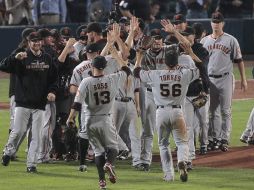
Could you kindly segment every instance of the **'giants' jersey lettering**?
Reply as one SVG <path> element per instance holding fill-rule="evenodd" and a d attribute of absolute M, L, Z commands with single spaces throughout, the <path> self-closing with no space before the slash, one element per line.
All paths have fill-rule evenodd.
<path fill-rule="evenodd" d="M 225 46 L 225 45 L 217 43 L 212 44 L 214 45 L 208 45 L 207 49 L 210 51 L 211 50 L 215 49 L 220 50 L 224 52 L 226 54 L 230 53 L 231 49 L 230 51 L 230 48 Z"/>

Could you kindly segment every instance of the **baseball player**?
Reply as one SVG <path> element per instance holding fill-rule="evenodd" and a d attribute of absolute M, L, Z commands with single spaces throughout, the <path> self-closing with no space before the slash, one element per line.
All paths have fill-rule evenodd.
<path fill-rule="evenodd" d="M 116 183 L 116 175 L 113 169 L 112 164 L 113 164 L 118 152 L 118 148 L 116 130 L 113 124 L 112 117 L 112 107 L 115 100 L 115 97 L 118 92 L 119 85 L 131 72 L 128 67 L 125 66 L 123 62 L 118 63 L 122 65 L 122 70 L 115 74 L 104 75 L 104 69 L 107 63 L 106 58 L 102 56 L 98 56 L 93 59 L 91 63 L 92 67 L 92 76 L 87 78 L 82 81 L 78 89 L 72 109 L 68 119 L 67 123 L 74 123 L 74 118 L 78 109 L 80 111 L 83 103 L 84 112 L 83 113 L 85 116 L 84 124 L 87 130 L 87 134 L 90 142 L 94 150 L 95 154 L 95 161 L 97 168 L 99 176 L 99 185 L 100 189 L 106 189 L 105 172 L 107 172 L 111 183 Z"/>
<path fill-rule="evenodd" d="M 244 143 L 251 144 L 253 145 L 254 143 L 254 125 L 253 127 L 254 123 L 254 108 L 253 108 L 249 116 L 248 122 L 247 123 L 246 128 L 243 132 L 240 138 L 240 141 Z"/>
<path fill-rule="evenodd" d="M 9 133 L 13 130 L 14 126 L 14 119 L 16 103 L 15 102 L 15 89 L 16 77 L 14 73 L 11 73 L 10 76 L 9 96 L 10 98 L 10 124 Z M 22 36 L 22 40 L 18 46 L 19 47 L 15 50 L 14 50 L 13 54 L 17 54 L 17 53 L 25 51 L 28 47 L 28 40 L 27 38 L 30 33 L 37 31 L 33 28 L 26 28 L 22 31 L 21 38 Z M 26 137 L 26 133 L 24 133 L 24 134 L 20 141 L 17 145 L 17 152 L 19 148 L 19 147 L 25 138 Z M 16 153 L 11 157 L 12 161 L 16 160 Z M 31 126 L 31 122 L 29 122 L 27 128 L 28 130 Z"/>
<path fill-rule="evenodd" d="M 90 77 L 91 69 L 92 68 L 91 63 L 92 59 L 93 59 L 99 55 L 99 51 L 100 49 L 97 44 L 98 43 L 92 43 L 88 45 L 87 45 L 85 50 L 88 60 L 81 62 L 78 66 L 74 68 L 70 83 L 70 92 L 74 94 L 75 94 L 81 82 L 84 78 Z M 89 144 L 85 126 L 82 124 L 85 119 L 85 115 L 81 114 L 81 127 L 79 133 L 79 137 L 80 137 L 79 141 L 80 149 L 80 166 L 78 170 L 83 171 L 87 169 L 87 167 L 85 164 L 86 151 L 87 151 Z M 107 64 L 106 68 L 104 70 L 105 74 L 111 74 L 117 71 L 119 67 L 115 60 L 110 56 L 106 56 Z M 120 149 L 123 150 L 128 149 L 126 145 L 122 142 Z"/>
<path fill-rule="evenodd" d="M 178 165 L 180 173 L 180 177 L 181 181 L 186 182 L 188 178 L 187 167 L 186 162 L 188 159 L 188 139 L 186 131 L 186 127 L 183 113 L 182 108 L 187 91 L 189 83 L 199 77 L 199 71 L 197 68 L 193 69 L 189 69 L 179 66 L 178 65 L 178 50 L 173 46 L 165 48 L 165 63 L 168 67 L 168 69 L 160 70 L 152 70 L 146 71 L 141 69 L 141 63 L 142 54 L 138 53 L 136 64 L 136 68 L 134 71 L 134 75 L 139 78 L 143 81 L 148 83 L 151 85 L 154 96 L 154 100 L 157 107 L 156 114 L 156 125 L 158 136 L 158 141 L 163 172 L 164 172 L 164 181 L 174 181 L 174 173 L 172 161 L 172 157 L 168 146 L 169 144 L 169 136 L 172 131 L 174 140 L 178 148 L 177 153 L 178 161 Z M 167 21 L 162 21 L 164 26 L 168 25 Z"/>
<path fill-rule="evenodd" d="M 41 129 L 41 139 L 39 147 L 38 159 L 38 163 L 45 163 L 50 161 L 50 156 L 49 154 L 52 148 L 52 141 L 51 137 L 54 129 L 55 128 L 56 108 L 55 102 L 49 101 L 46 105 L 45 110 L 43 116 L 43 126 Z M 47 29 L 43 28 L 38 30 L 38 32 L 40 35 L 42 39 L 41 44 L 42 42 L 42 49 L 51 56 L 54 61 L 56 60 L 56 55 L 57 55 L 55 51 L 52 47 L 52 36 L 51 32 Z"/>
<path fill-rule="evenodd" d="M 16 74 L 17 78 L 15 89 L 15 100 L 16 104 L 14 120 L 14 128 L 11 132 L 7 143 L 4 149 L 4 153 L 2 159 L 2 163 L 5 167 L 9 164 L 10 158 L 16 151 L 17 145 L 27 128 L 27 124 L 31 115 L 32 119 L 32 136 L 27 156 L 27 172 L 32 173 L 37 171 L 36 166 L 37 164 L 40 138 L 40 134 L 42 126 L 42 121 L 43 111 L 45 108 L 47 101 L 55 101 L 55 94 L 57 87 L 57 71 L 51 57 L 46 53 L 41 50 L 41 36 L 36 32 L 31 32 L 28 37 L 28 45 L 29 47 L 27 51 L 18 53 L 16 55 L 12 55 L 3 60 L 0 64 L 0 70 Z"/>
<path fill-rule="evenodd" d="M 149 171 L 152 157 L 152 151 L 154 131 L 155 127 L 156 115 L 155 116 L 156 110 L 156 104 L 155 106 L 152 90 L 149 84 L 141 82 L 140 95 L 140 101 L 142 113 L 142 126 L 143 124 L 142 141 L 143 143 L 141 155 L 141 164 L 139 169 L 146 171 Z M 155 29 L 151 31 L 151 35 L 155 40 L 151 48 L 146 51 L 142 60 L 142 68 L 146 70 L 166 69 L 165 60 L 165 46 L 163 46 L 162 36 L 159 29 Z"/>
<path fill-rule="evenodd" d="M 212 34 L 203 38 L 201 42 L 206 49 L 208 50 L 209 54 L 208 73 L 210 81 L 211 81 L 210 86 L 210 126 L 212 133 L 209 140 L 214 142 L 214 147 L 218 147 L 223 151 L 227 151 L 230 138 L 231 128 L 232 127 L 231 120 L 231 109 L 233 89 L 234 80 L 233 73 L 233 63 L 237 63 L 239 70 L 241 78 L 241 88 L 245 91 L 247 88 L 247 83 L 245 75 L 245 70 L 241 52 L 239 44 L 236 38 L 228 34 L 223 31 L 224 23 L 224 18 L 222 14 L 218 12 L 212 14 L 211 24 L 212 30 Z"/>
<path fill-rule="evenodd" d="M 205 152 L 208 141 L 207 137 L 208 131 L 208 105 L 205 109 L 195 107 L 193 100 L 198 97 L 202 93 L 208 93 L 209 80 L 206 71 L 204 64 L 201 64 L 202 69 L 200 73 L 200 78 L 190 83 L 186 96 L 184 107 L 184 114 L 186 123 L 188 139 L 189 147 L 189 160 L 187 164 L 187 169 L 190 170 L 192 169 L 192 160 L 195 159 L 195 138 L 194 134 L 195 126 L 195 121 L 200 123 L 202 128 L 206 134 L 205 141 L 201 146 L 202 146 Z M 208 55 L 208 54 L 205 48 L 201 49 L 202 45 L 198 48 L 196 43 L 194 46 L 194 32 L 191 27 L 187 26 L 185 30 L 181 34 L 186 37 L 193 48 L 198 55 L 202 55 L 202 50 Z M 201 59 L 196 60 L 188 55 L 182 54 L 187 51 L 182 50 L 178 60 L 179 60 L 179 65 L 183 66 L 183 65 L 187 66 L 191 68 L 195 68 L 196 67 L 194 62 L 201 62 Z M 189 61 L 188 59 L 189 56 Z"/>

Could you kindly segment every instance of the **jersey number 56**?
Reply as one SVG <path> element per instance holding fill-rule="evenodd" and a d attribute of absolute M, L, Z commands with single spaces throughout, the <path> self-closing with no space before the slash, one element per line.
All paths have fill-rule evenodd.
<path fill-rule="evenodd" d="M 173 84 L 172 87 L 171 91 L 169 88 L 169 84 L 160 84 L 160 88 L 161 92 L 160 91 L 161 96 L 167 97 L 171 95 L 174 97 L 180 96 L 181 94 L 181 84 Z"/>

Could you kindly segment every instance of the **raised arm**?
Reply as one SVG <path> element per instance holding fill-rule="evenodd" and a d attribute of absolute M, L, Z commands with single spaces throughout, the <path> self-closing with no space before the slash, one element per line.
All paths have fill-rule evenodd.
<path fill-rule="evenodd" d="M 129 55 L 129 48 L 123 41 L 120 37 L 121 29 L 119 25 L 120 24 L 114 23 L 113 26 L 113 35 L 120 51 L 123 57 L 127 58 Z"/>
<path fill-rule="evenodd" d="M 128 46 L 129 48 L 133 47 L 133 44 L 135 43 L 133 43 L 135 32 L 138 28 L 139 26 L 138 18 L 137 18 L 133 16 L 130 21 L 130 27 L 129 34 L 125 42 Z"/>
<path fill-rule="evenodd" d="M 115 42 L 114 35 L 113 37 L 113 32 L 112 30 L 108 32 L 107 35 L 107 42 L 100 54 L 102 56 L 106 56 L 109 52 L 110 48 L 112 47 Z"/>
<path fill-rule="evenodd" d="M 66 58 L 68 54 L 72 53 L 74 51 L 74 47 L 73 46 L 76 42 L 75 38 L 70 38 L 67 42 L 67 43 L 61 54 L 59 55 L 58 60 L 60 63 L 64 63 Z"/>
<path fill-rule="evenodd" d="M 163 29 L 164 31 L 172 34 L 177 38 L 180 43 L 182 43 L 186 44 L 191 43 L 188 40 L 177 31 L 169 20 L 162 19 L 164 20 L 160 20 L 162 21 L 160 22 L 163 27 Z"/>
<path fill-rule="evenodd" d="M 198 55 L 197 57 L 196 55 L 193 51 L 191 47 L 189 42 L 187 43 L 180 43 L 181 48 L 185 51 L 186 54 L 190 55 L 194 62 L 197 63 L 201 63 L 203 62 L 199 59 Z"/>

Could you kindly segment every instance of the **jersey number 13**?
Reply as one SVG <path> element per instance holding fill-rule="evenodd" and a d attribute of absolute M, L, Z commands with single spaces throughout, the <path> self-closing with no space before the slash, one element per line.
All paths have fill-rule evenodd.
<path fill-rule="evenodd" d="M 95 92 L 94 95 L 96 103 L 96 105 L 103 104 L 108 104 L 110 101 L 110 92 L 108 91 L 103 91 L 99 92 Z"/>

